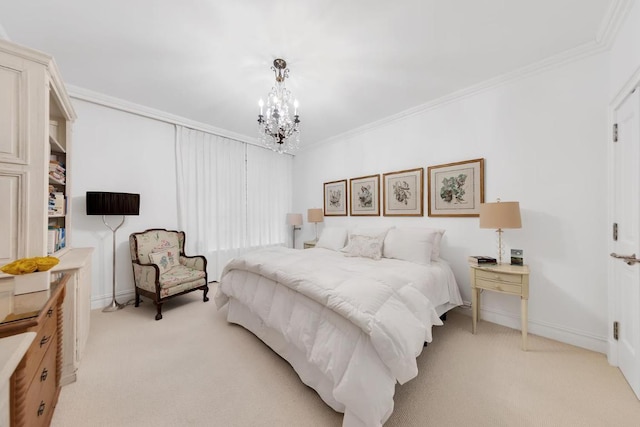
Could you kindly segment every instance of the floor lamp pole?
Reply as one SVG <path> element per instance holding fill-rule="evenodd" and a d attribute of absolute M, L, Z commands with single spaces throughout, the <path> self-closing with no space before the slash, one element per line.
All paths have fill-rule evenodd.
<path fill-rule="evenodd" d="M 125 220 L 124 214 L 121 221 L 115 228 L 109 225 L 106 220 L 105 216 L 103 214 L 102 218 L 103 222 L 112 232 L 112 244 L 113 258 L 112 267 L 113 271 L 112 278 L 112 300 L 111 304 L 103 308 L 102 312 L 112 312 L 124 308 L 124 304 L 121 304 L 117 302 L 115 297 L 116 293 L 116 233 L 119 228 L 123 225 Z"/>

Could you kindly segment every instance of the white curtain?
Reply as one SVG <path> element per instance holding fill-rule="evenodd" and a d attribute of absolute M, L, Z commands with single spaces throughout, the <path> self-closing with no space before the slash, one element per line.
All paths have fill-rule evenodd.
<path fill-rule="evenodd" d="M 179 227 L 186 233 L 186 254 L 191 255 L 199 254 L 207 256 L 209 280 L 218 280 L 223 268 L 230 259 L 252 249 L 270 245 L 284 244 L 286 237 L 285 217 L 291 205 L 292 189 L 291 183 L 292 171 L 291 157 L 223 137 L 177 125 L 176 140 L 178 214 Z"/>
<path fill-rule="evenodd" d="M 286 224 L 286 214 L 291 210 L 292 190 L 292 156 L 280 154 L 257 146 L 247 145 L 247 235 L 250 247 L 261 247 L 276 244 L 285 244 L 292 228 Z"/>

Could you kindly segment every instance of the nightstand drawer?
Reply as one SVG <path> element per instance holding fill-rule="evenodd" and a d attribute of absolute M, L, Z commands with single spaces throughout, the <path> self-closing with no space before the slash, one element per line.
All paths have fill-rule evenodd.
<path fill-rule="evenodd" d="M 479 278 L 476 281 L 476 287 L 484 289 L 494 290 L 504 292 L 521 295 L 522 290 L 522 286 L 519 284 L 513 284 L 502 282 L 498 282 L 491 280 L 487 280 Z"/>
<path fill-rule="evenodd" d="M 512 274 L 492 271 L 488 270 L 476 269 L 476 277 L 479 279 L 484 279 L 503 282 L 518 284 L 522 284 L 522 274 Z"/>

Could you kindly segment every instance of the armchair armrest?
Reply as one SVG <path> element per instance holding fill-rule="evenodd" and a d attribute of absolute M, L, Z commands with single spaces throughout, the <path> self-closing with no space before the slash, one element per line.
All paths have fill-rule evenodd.
<path fill-rule="evenodd" d="M 154 264 L 144 264 L 137 261 L 132 261 L 134 277 L 134 282 L 137 287 L 156 293 L 156 285 L 159 285 L 160 270 L 158 266 Z"/>
<path fill-rule="evenodd" d="M 201 271 L 206 271 L 207 261 L 205 257 L 200 255 L 196 256 L 188 256 L 180 256 L 179 259 L 180 264 L 193 269 Z"/>

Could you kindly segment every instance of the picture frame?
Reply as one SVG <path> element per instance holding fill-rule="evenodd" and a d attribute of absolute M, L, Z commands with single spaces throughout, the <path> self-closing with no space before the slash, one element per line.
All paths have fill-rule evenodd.
<path fill-rule="evenodd" d="M 432 166 L 428 167 L 428 216 L 433 217 L 479 217 L 480 204 L 484 202 L 484 158 L 476 159 Z"/>
<path fill-rule="evenodd" d="M 424 189 L 424 168 L 412 169 L 386 173 L 383 174 L 383 189 L 384 191 L 383 216 L 424 216 L 424 205 L 423 201 Z"/>
<path fill-rule="evenodd" d="M 324 183 L 324 216 L 347 216 L 348 195 L 347 180 L 343 180 L 333 181 Z"/>
<path fill-rule="evenodd" d="M 380 174 L 372 175 L 353 178 L 349 180 L 350 202 L 350 216 L 380 216 Z"/>

